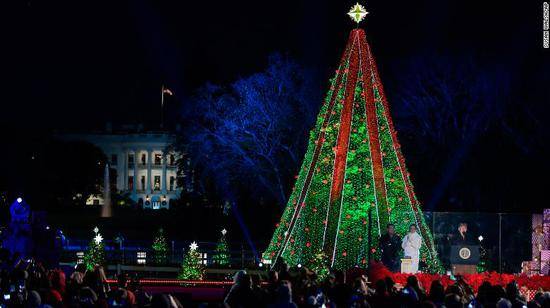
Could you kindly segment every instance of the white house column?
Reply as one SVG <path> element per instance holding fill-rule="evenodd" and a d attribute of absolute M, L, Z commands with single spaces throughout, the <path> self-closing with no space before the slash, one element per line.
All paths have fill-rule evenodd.
<path fill-rule="evenodd" d="M 162 167 L 161 186 L 162 193 L 165 194 L 167 193 L 166 185 L 167 169 L 167 161 L 168 157 L 163 153 L 162 158 L 163 158 L 162 163 L 163 163 Z"/>
<path fill-rule="evenodd" d="M 120 157 L 118 162 L 117 163 L 119 167 L 117 170 L 122 172 L 118 173 L 121 174 L 122 180 L 122 182 L 120 186 L 120 190 L 125 191 L 129 190 L 128 189 L 128 178 L 129 174 L 128 163 L 128 150 L 126 149 L 122 149 L 122 151 L 118 153 L 117 154 L 122 157 Z"/>
<path fill-rule="evenodd" d="M 134 161 L 133 166 L 133 170 L 134 174 L 133 179 L 133 187 L 132 194 L 135 196 L 137 196 L 138 175 L 138 167 L 136 161 L 136 155 L 137 155 L 135 150 L 133 150 Z"/>
<path fill-rule="evenodd" d="M 147 151 L 147 185 L 146 192 L 149 194 L 153 193 L 152 192 L 152 151 L 153 150 L 149 149 Z"/>

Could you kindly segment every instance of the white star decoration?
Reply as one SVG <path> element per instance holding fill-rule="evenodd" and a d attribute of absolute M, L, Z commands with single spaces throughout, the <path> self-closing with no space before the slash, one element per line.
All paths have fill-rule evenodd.
<path fill-rule="evenodd" d="M 101 235 L 102 234 L 97 233 L 95 237 L 94 236 L 94 240 L 96 244 L 100 244 L 102 242 L 103 238 Z"/>
<path fill-rule="evenodd" d="M 191 251 L 192 250 L 196 250 L 198 247 L 197 243 L 195 241 L 191 243 L 189 247 Z"/>
<path fill-rule="evenodd" d="M 360 23 L 365 17 L 368 13 L 364 7 L 358 3 L 356 3 L 350 10 L 347 14 L 349 15 L 351 19 L 357 23 Z"/>
<path fill-rule="evenodd" d="M 93 230 L 93 232 L 97 234 L 99 232 L 99 228 L 96 226 Z"/>
<path fill-rule="evenodd" d="M 227 231 L 225 228 L 221 231 L 222 235 L 224 235 L 225 236 L 227 232 Z"/>

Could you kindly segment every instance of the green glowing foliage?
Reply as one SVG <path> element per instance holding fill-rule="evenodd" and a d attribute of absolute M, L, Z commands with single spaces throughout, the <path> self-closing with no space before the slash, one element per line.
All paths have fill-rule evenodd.
<path fill-rule="evenodd" d="M 169 250 L 166 238 L 165 239 L 164 230 L 160 227 L 152 245 L 153 259 L 153 263 L 157 265 L 162 265 L 167 263 L 168 259 L 168 252 Z"/>
<path fill-rule="evenodd" d="M 308 268 L 315 272 L 317 275 L 317 281 L 320 282 L 324 281 L 328 276 L 330 272 L 330 266 L 328 257 L 325 253 L 324 251 L 320 250 L 314 254 L 314 256 L 308 265 Z"/>
<path fill-rule="evenodd" d="M 213 257 L 213 262 L 214 264 L 224 266 L 229 265 L 230 261 L 229 247 L 227 242 L 225 229 L 223 230 L 222 231 L 222 235 L 219 241 L 216 246 L 215 250 L 215 254 Z"/>
<path fill-rule="evenodd" d="M 301 264 L 309 268 L 319 267 L 319 252 L 323 252 L 333 268 L 344 270 L 355 266 L 366 267 L 370 255 L 376 258 L 379 254 L 377 241 L 388 223 L 393 223 L 401 237 L 406 234 L 411 224 L 416 224 L 424 241 L 420 253 L 430 272 L 440 272 L 441 269 L 430 230 L 425 222 L 408 173 L 374 62 L 362 30 L 358 28 L 352 32 L 344 57 L 333 79 L 314 128 L 311 132 L 306 154 L 288 203 L 263 258 L 275 262 L 281 256 L 291 266 Z M 336 175 L 343 175 L 343 182 L 335 181 Z"/>
<path fill-rule="evenodd" d="M 490 259 L 488 255 L 487 251 L 481 244 L 480 246 L 480 258 L 479 263 L 478 263 L 476 268 L 478 273 L 488 272 L 491 266 Z"/>
<path fill-rule="evenodd" d="M 93 270 L 95 266 L 100 266 L 104 264 L 105 260 L 105 250 L 103 240 L 103 238 L 99 232 L 97 226 L 94 230 L 95 236 L 90 242 L 89 246 L 84 255 L 83 261 L 86 266 L 87 270 Z"/>
<path fill-rule="evenodd" d="M 187 280 L 200 280 L 204 279 L 205 272 L 205 268 L 202 262 L 201 254 L 196 246 L 192 244 L 186 255 L 184 257 L 179 275 L 178 274 L 178 279 Z"/>

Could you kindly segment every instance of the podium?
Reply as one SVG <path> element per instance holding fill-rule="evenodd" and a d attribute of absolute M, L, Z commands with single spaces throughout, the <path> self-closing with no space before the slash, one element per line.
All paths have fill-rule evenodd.
<path fill-rule="evenodd" d="M 477 265 L 480 259 L 479 245 L 451 245 L 450 259 L 451 267 L 453 275 L 473 274 L 477 273 Z"/>
<path fill-rule="evenodd" d="M 410 258 L 402 258 L 401 261 L 401 273 L 405 273 L 414 274 L 412 270 L 412 259 Z"/>

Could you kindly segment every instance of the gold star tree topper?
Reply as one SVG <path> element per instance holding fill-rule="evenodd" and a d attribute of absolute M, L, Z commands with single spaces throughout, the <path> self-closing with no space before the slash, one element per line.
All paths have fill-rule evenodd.
<path fill-rule="evenodd" d="M 350 18 L 358 24 L 365 18 L 368 13 L 362 4 L 356 3 L 350 10 L 347 14 L 351 17 Z"/>

